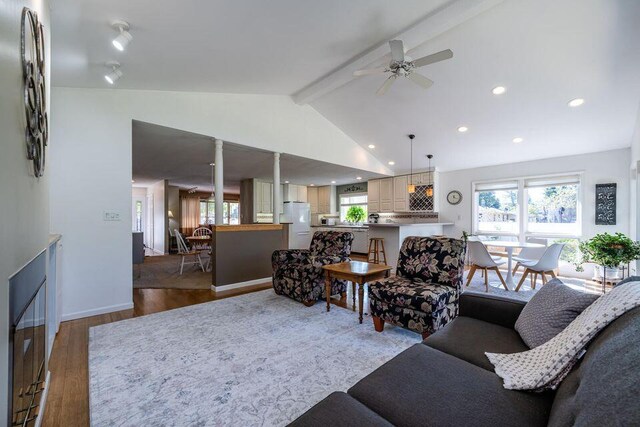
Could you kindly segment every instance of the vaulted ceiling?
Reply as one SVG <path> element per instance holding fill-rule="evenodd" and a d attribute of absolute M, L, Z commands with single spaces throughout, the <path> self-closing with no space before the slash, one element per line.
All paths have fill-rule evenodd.
<path fill-rule="evenodd" d="M 305 1 L 300 0 L 179 2 L 165 0 L 143 1 L 56 0 L 53 4 L 53 85 L 104 88 L 105 61 L 118 59 L 125 74 L 116 86 L 120 88 L 292 95 L 295 102 L 308 103 L 362 146 L 375 145 L 374 155 L 384 163 L 394 160 L 396 173 L 409 169 L 408 133 L 415 133 L 414 167 L 426 167 L 425 153 L 433 153 L 436 167 L 450 170 L 597 151 L 629 146 L 640 99 L 640 2 L 633 0 L 429 0 L 339 0 Z M 351 77 L 354 69 L 385 63 L 389 38 L 402 38 L 413 59 L 443 49 L 452 49 L 454 58 L 419 70 L 436 83 L 426 91 L 402 78 L 382 97 L 374 95 L 385 76 Z M 116 33 L 109 25 L 113 19 L 129 20 L 134 38 L 125 52 L 116 52 L 109 43 Z M 569 109 L 566 102 L 577 97 L 586 99 L 583 106 Z M 492 95 L 491 89 L 499 84 L 508 88 L 502 96 Z M 468 132 L 458 133 L 458 126 L 468 126 Z M 525 139 L 519 144 L 511 142 L 516 136 Z"/>

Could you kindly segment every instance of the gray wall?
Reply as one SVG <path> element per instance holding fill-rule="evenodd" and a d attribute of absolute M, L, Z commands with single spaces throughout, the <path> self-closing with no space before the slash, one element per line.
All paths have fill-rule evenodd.
<path fill-rule="evenodd" d="M 216 232 L 214 246 L 213 285 L 220 286 L 271 277 L 272 273 L 271 258 L 273 251 L 280 249 L 286 249 L 285 229 L 269 231 L 234 231 Z M 239 261 L 242 267 L 238 269 Z"/>
<path fill-rule="evenodd" d="M 22 8 L 26 6 L 35 9 L 45 28 L 46 54 L 47 62 L 50 57 L 49 43 L 50 37 L 49 8 L 48 1 L 2 0 L 0 8 L 0 44 L 2 51 L 0 58 L 0 127 L 2 134 L 0 141 L 0 196 L 2 200 L 0 204 L 0 267 L 0 425 L 7 419 L 8 328 L 8 278 L 46 247 L 49 233 L 49 170 L 45 170 L 45 177 L 38 179 L 33 177 L 30 164 L 25 155 L 25 130 L 22 74 L 20 54 L 20 29 Z M 54 114 L 49 110 L 50 117 Z M 47 155 L 52 150 L 50 146 Z M 49 80 L 46 87 L 50 87 Z"/>

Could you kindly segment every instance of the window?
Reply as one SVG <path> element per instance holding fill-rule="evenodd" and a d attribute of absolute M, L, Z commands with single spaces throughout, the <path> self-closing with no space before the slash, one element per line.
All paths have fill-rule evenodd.
<path fill-rule="evenodd" d="M 207 200 L 200 200 L 200 224 L 207 225 L 215 224 L 215 200 L 205 199 Z M 223 224 L 239 224 L 239 202 L 231 202 L 225 201 L 223 204 Z"/>
<path fill-rule="evenodd" d="M 473 211 L 474 223 L 473 232 L 484 236 L 513 237 L 524 242 L 528 236 L 535 236 L 552 238 L 577 237 L 581 235 L 580 192 L 580 174 L 564 176 L 549 176 L 524 178 L 507 181 L 474 184 L 474 202 Z"/>
<path fill-rule="evenodd" d="M 514 181 L 510 182 L 496 183 L 477 185 L 475 191 L 476 231 L 480 233 L 511 234 L 517 234 L 519 230 L 518 187 L 518 183 Z"/>
<path fill-rule="evenodd" d="M 138 232 L 142 232 L 142 201 L 138 200 L 137 200 L 135 204 L 135 218 L 134 225 L 135 223 L 134 231 Z"/>
<path fill-rule="evenodd" d="M 531 234 L 562 235 L 571 235 L 576 236 L 580 234 L 578 215 L 578 203 L 579 177 L 560 177 L 545 179 L 533 179 L 525 180 L 525 187 L 527 203 L 527 220 L 526 233 Z"/>
<path fill-rule="evenodd" d="M 360 193 L 356 194 L 350 194 L 340 195 L 340 222 L 346 222 L 346 217 L 348 209 L 353 206 L 359 206 L 363 208 L 365 215 L 365 221 L 367 216 L 367 210 L 368 206 L 367 197 L 368 197 L 366 193 Z"/>

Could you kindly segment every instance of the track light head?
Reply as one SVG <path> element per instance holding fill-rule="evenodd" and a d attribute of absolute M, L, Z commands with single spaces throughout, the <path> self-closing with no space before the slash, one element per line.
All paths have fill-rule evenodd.
<path fill-rule="evenodd" d="M 104 76 L 105 80 L 110 84 L 113 85 L 117 80 L 123 76 L 123 72 L 120 69 L 120 65 L 118 62 L 112 61 L 114 62 L 107 62 L 106 65 L 107 67 L 111 68 L 112 71 Z"/>
<path fill-rule="evenodd" d="M 124 21 L 116 21 L 111 24 L 118 32 L 119 30 L 119 35 L 114 39 L 112 41 L 113 46 L 120 51 L 124 51 L 127 46 L 133 38 L 131 34 L 128 32 L 129 28 L 129 24 Z"/>

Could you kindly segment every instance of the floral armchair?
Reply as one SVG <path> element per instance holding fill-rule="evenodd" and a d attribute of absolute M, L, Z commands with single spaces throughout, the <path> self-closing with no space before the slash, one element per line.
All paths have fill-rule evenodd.
<path fill-rule="evenodd" d="M 309 250 L 276 250 L 272 256 L 273 278 L 273 287 L 276 294 L 285 295 L 308 306 L 313 305 L 320 297 L 325 298 L 325 277 L 322 267 L 324 265 L 350 261 L 351 246 L 353 241 L 353 234 L 349 232 L 325 231 L 314 233 Z M 331 295 L 344 294 L 346 290 L 347 282 L 343 280 L 332 280 Z"/>
<path fill-rule="evenodd" d="M 385 322 L 421 333 L 425 338 L 458 316 L 458 302 L 463 278 L 466 243 L 462 240 L 443 237 L 407 237 L 401 247 L 395 276 L 369 284 L 370 311 L 376 331 L 382 332 Z"/>

